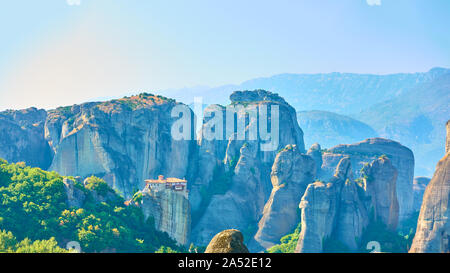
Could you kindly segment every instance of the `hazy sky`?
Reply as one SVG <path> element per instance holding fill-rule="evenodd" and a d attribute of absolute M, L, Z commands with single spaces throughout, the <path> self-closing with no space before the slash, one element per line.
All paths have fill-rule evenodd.
<path fill-rule="evenodd" d="M 33 106 L 47 108 L 78 103 L 102 97 L 116 97 L 142 91 L 156 92 L 162 89 L 201 85 L 216 86 L 231 83 L 237 84 L 248 79 L 282 73 L 355 72 L 360 73 L 424 72 L 435 66 L 450 67 L 450 0 L 312 0 L 308 1 L 258 0 L 158 0 L 0 0 L 0 110 Z"/>

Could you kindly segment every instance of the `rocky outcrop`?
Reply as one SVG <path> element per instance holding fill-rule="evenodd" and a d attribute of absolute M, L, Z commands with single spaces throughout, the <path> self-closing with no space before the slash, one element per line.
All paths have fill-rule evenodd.
<path fill-rule="evenodd" d="M 396 190 L 397 172 L 396 168 L 391 163 L 387 157 L 381 157 L 371 163 L 363 168 L 362 171 L 366 196 L 370 198 L 370 203 L 367 207 L 374 220 L 380 221 L 386 225 L 390 230 L 394 231 L 397 227 L 399 216 L 399 207 Z"/>
<path fill-rule="evenodd" d="M 413 182 L 414 200 L 414 210 L 415 212 L 419 212 L 421 207 L 425 190 L 431 179 L 427 177 L 415 177 Z"/>
<path fill-rule="evenodd" d="M 322 163 L 322 151 L 320 144 L 316 143 L 314 143 L 309 149 L 307 152 L 307 155 L 311 156 L 315 162 L 316 168 L 316 176 L 319 176 L 320 174 Z"/>
<path fill-rule="evenodd" d="M 171 189 L 153 190 L 148 188 L 142 192 L 142 201 L 140 205 L 145 216 L 147 218 L 151 217 L 154 221 L 156 229 L 165 232 L 180 245 L 187 245 L 190 239 L 191 217 L 191 211 L 187 193 L 184 191 L 179 192 Z"/>
<path fill-rule="evenodd" d="M 415 236 L 410 251 L 414 253 L 433 252 L 447 253 L 450 252 L 450 165 L 450 152 L 447 150 L 446 154 L 438 163 L 434 174 L 425 191 L 419 217 Z M 450 129 L 447 121 L 447 144 L 449 140 L 449 133 Z"/>
<path fill-rule="evenodd" d="M 446 136 L 446 153 L 449 153 L 450 151 L 450 119 L 448 122 L 447 120 L 446 127 L 446 133 L 447 131 Z"/>
<path fill-rule="evenodd" d="M 338 208 L 340 201 L 340 193 L 342 186 L 346 181 L 347 175 L 351 173 L 350 162 L 348 158 L 343 158 L 339 163 L 333 178 L 328 184 L 320 181 L 310 184 L 307 188 L 305 193 L 302 198 L 299 206 L 301 210 L 301 231 L 295 252 L 306 253 L 318 253 L 323 251 L 323 243 L 325 239 L 331 237 L 336 225 L 336 216 L 338 212 Z"/>
<path fill-rule="evenodd" d="M 125 197 L 130 197 L 135 190 L 143 187 L 144 179 L 153 178 L 161 174 L 173 177 L 186 177 L 189 160 L 194 143 L 190 140 L 174 140 L 171 136 L 171 126 L 179 117 L 171 117 L 171 110 L 176 106 L 180 105 L 172 100 L 144 93 L 140 95 L 101 103 L 88 103 L 49 111 L 45 127 L 45 136 L 53 151 L 54 157 L 49 170 L 56 171 L 63 175 L 87 177 L 93 175 L 103 178 L 109 185 L 123 193 Z M 191 116 L 191 112 L 186 106 L 186 114 Z"/>
<path fill-rule="evenodd" d="M 44 126 L 47 113 L 42 109 L 30 108 L 28 109 L 14 111 L 8 110 L 0 113 L 0 157 L 10 162 L 25 162 L 28 166 L 39 167 L 46 170 L 52 161 L 52 155 L 49 146 L 44 137 Z"/>
<path fill-rule="evenodd" d="M 242 234 L 239 230 L 231 229 L 229 230 L 225 230 L 215 235 L 207 247 L 205 253 L 249 253 L 248 249 L 243 242 L 244 239 Z"/>
<path fill-rule="evenodd" d="M 205 174 L 202 179 L 198 179 L 191 189 L 192 195 L 201 197 L 201 201 L 194 201 L 197 205 L 196 219 L 193 224 L 193 242 L 198 245 L 206 245 L 211 237 L 221 230 L 236 228 L 243 231 L 247 238 L 252 238 L 257 230 L 257 224 L 262 216 L 264 206 L 271 193 L 272 187 L 270 179 L 270 171 L 278 151 L 290 144 L 296 145 L 298 152 L 304 153 L 303 133 L 298 125 L 294 109 L 276 94 L 262 90 L 253 91 L 236 91 L 230 96 L 231 104 L 226 107 L 216 107 L 216 112 L 210 108 L 206 111 L 213 111 L 215 116 L 222 116 L 223 120 L 211 119 L 207 120 L 219 124 L 236 124 L 231 132 L 226 132 L 224 127 L 223 137 L 224 143 L 217 142 L 213 145 L 206 138 L 212 131 L 220 132 L 209 128 L 204 123 L 199 150 L 199 160 L 198 171 Z M 269 131 L 272 136 L 266 136 Z M 207 193 L 202 196 L 201 192 Z"/>
<path fill-rule="evenodd" d="M 272 167 L 271 178 L 273 188 L 270 196 L 264 207 L 263 215 L 258 225 L 258 230 L 254 238 L 256 242 L 249 245 L 252 251 L 258 251 L 266 249 L 278 243 L 281 237 L 290 232 L 299 223 L 298 204 L 305 191 L 308 184 L 312 183 L 315 176 L 315 165 L 314 161 L 310 156 L 302 154 L 295 145 L 288 145 L 278 154 Z"/>
<path fill-rule="evenodd" d="M 367 164 L 383 155 L 387 156 L 392 164 L 397 170 L 398 174 L 396 184 L 397 196 L 399 204 L 399 213 L 400 221 L 406 219 L 412 214 L 413 210 L 414 195 L 413 188 L 414 166 L 414 156 L 411 150 L 397 142 L 391 140 L 380 138 L 372 138 L 358 143 L 345 145 L 339 145 L 332 148 L 325 152 L 322 157 L 323 161 L 320 177 L 321 180 L 328 180 L 332 176 L 334 169 L 341 158 L 346 157 L 350 157 L 353 166 L 355 177 L 359 177 L 361 169 Z"/>
<path fill-rule="evenodd" d="M 64 187 L 67 195 L 67 205 L 70 207 L 74 207 L 81 208 L 83 205 L 86 199 L 86 193 L 81 187 L 77 187 L 76 181 L 73 180 L 68 178 L 64 178 L 63 183 L 64 183 Z M 80 185 L 82 184 L 77 184 Z"/>
<path fill-rule="evenodd" d="M 382 221 L 391 228 L 395 229 L 398 219 L 398 205 L 396 195 L 396 177 L 397 171 L 386 157 L 376 159 L 363 169 L 364 178 L 353 181 L 352 163 L 350 157 L 343 157 L 339 162 L 332 177 L 328 183 L 318 181 L 309 185 L 305 192 L 300 203 L 301 213 L 301 231 L 295 252 L 319 253 L 324 251 L 326 246 L 323 244 L 329 239 L 336 240 L 343 244 L 350 251 L 358 251 L 365 228 L 371 223 L 378 220 Z"/>

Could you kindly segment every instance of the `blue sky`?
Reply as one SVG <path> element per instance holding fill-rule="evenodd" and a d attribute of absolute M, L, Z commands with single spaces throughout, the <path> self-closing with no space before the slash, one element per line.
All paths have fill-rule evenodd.
<path fill-rule="evenodd" d="M 238 0 L 217 1 L 211 0 L 169 0 L 165 1 L 113 0 L 79 0 L 81 5 L 69 5 L 67 0 L 0 0 L 0 109 L 35 106 L 46 108 L 72 104 L 105 97 L 115 97 L 146 90 L 155 92 L 162 89 L 202 85 L 215 86 L 232 83 L 237 84 L 248 79 L 282 73 L 309 73 L 340 72 L 372 73 L 421 72 L 436 66 L 450 67 L 450 0 L 315 0 L 308 1 L 290 0 Z"/>

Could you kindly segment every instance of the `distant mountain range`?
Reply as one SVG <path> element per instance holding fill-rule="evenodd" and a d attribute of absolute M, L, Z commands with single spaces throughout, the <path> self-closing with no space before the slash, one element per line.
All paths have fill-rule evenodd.
<path fill-rule="evenodd" d="M 343 73 L 311 74 L 281 74 L 268 77 L 249 80 L 237 85 L 226 85 L 212 88 L 200 87 L 164 90 L 158 93 L 186 103 L 192 103 L 195 97 L 202 97 L 205 104 L 219 103 L 227 105 L 229 95 L 236 90 L 243 90 L 264 89 L 278 93 L 298 111 L 307 111 L 318 110 L 327 112 L 312 112 L 308 114 L 301 114 L 299 120 L 301 126 L 305 132 L 306 143 L 318 142 L 325 147 L 336 142 L 327 137 L 327 130 L 341 133 L 335 139 L 348 140 L 363 140 L 372 127 L 378 136 L 389 138 L 398 141 L 411 148 L 416 156 L 416 175 L 431 176 L 436 163 L 443 155 L 442 148 L 444 144 L 445 135 L 444 124 L 449 119 L 450 91 L 449 85 L 450 69 L 442 68 L 433 68 L 427 72 L 419 73 L 405 73 L 382 75 Z M 359 136 L 354 135 L 357 124 L 348 117 L 367 124 Z M 320 114 L 325 125 L 323 135 L 316 131 Z M 310 132 L 303 126 L 313 126 L 315 132 Z M 335 116 L 328 112 L 339 114 Z"/>

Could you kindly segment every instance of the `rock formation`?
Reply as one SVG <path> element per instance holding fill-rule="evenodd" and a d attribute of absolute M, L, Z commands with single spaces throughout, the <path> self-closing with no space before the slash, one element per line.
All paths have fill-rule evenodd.
<path fill-rule="evenodd" d="M 190 238 L 191 216 L 190 206 L 186 190 L 180 192 L 170 189 L 164 189 L 157 191 L 158 190 L 147 189 L 142 192 L 142 199 L 141 208 L 146 218 L 152 217 L 154 221 L 156 229 L 165 232 L 180 245 L 187 245 Z"/>
<path fill-rule="evenodd" d="M 325 239 L 335 236 L 349 247 L 355 250 L 357 245 L 356 238 L 362 234 L 363 228 L 368 224 L 368 219 L 363 206 L 358 197 L 357 185 L 352 180 L 351 163 L 347 157 L 340 160 L 333 177 L 329 183 L 318 181 L 309 185 L 301 201 L 299 206 L 302 210 L 301 215 L 301 223 L 302 227 L 297 246 L 295 252 L 310 253 L 318 253 L 323 251 L 323 244 Z"/>
<path fill-rule="evenodd" d="M 174 140 L 171 136 L 171 125 L 178 119 L 171 116 L 171 111 L 175 106 L 180 105 L 169 99 L 144 93 L 140 95 L 116 100 L 98 103 L 88 103 L 61 108 L 49 111 L 45 128 L 45 136 L 55 155 L 49 170 L 56 171 L 63 175 L 68 175 L 85 177 L 95 175 L 102 178 L 112 187 L 120 191 L 126 197 L 130 197 L 135 190 L 143 187 L 144 179 L 153 178 L 161 174 L 174 177 L 186 177 L 193 141 L 187 140 Z M 186 114 L 191 115 L 190 109 Z"/>
<path fill-rule="evenodd" d="M 360 240 L 365 229 L 371 221 L 380 220 L 394 230 L 398 220 L 398 206 L 396 194 L 396 184 L 397 172 L 386 156 L 373 161 L 363 169 L 363 174 L 367 175 L 363 179 L 353 180 L 352 161 L 349 157 L 343 157 L 339 162 L 332 177 L 328 183 L 318 181 L 309 185 L 302 198 L 299 206 L 301 210 L 301 231 L 295 252 L 303 252 L 316 253 L 323 252 L 325 247 L 324 242 L 329 239 L 337 240 L 351 251 L 357 251 L 360 245 Z"/>
<path fill-rule="evenodd" d="M 52 160 L 52 155 L 49 146 L 45 140 L 44 135 L 44 125 L 47 114 L 45 110 L 33 108 L 15 111 L 11 110 L 0 112 L 0 157 L 10 162 L 25 162 L 28 166 L 37 167 L 44 169 L 48 168 Z"/>
<path fill-rule="evenodd" d="M 397 172 L 396 168 L 391 163 L 387 157 L 382 157 L 365 166 L 362 171 L 366 196 L 370 197 L 370 203 L 367 207 L 369 213 L 373 214 L 374 220 L 378 220 L 385 224 L 390 230 L 394 231 L 397 227 L 399 215 L 399 207 L 396 190 Z"/>
<path fill-rule="evenodd" d="M 414 253 L 433 252 L 447 253 L 450 252 L 450 179 L 450 153 L 447 146 L 446 154 L 438 163 L 434 174 L 425 191 L 419 217 L 415 236 L 410 251 Z M 449 141 L 450 123 L 447 121 L 447 144 Z"/>
<path fill-rule="evenodd" d="M 290 144 L 296 145 L 298 152 L 304 153 L 303 133 L 297 122 L 295 110 L 278 95 L 264 90 L 256 90 L 254 91 L 236 91 L 230 96 L 231 104 L 226 107 L 216 107 L 215 115 L 222 116 L 224 124 L 236 124 L 231 133 L 223 132 L 225 148 L 218 142 L 213 145 L 206 139 L 211 130 L 204 124 L 199 150 L 199 159 L 198 171 L 206 174 L 203 179 L 196 180 L 191 190 L 193 195 L 201 197 L 200 201 L 192 201 L 198 205 L 193 230 L 193 242 L 198 245 L 206 245 L 211 237 L 221 230 L 236 228 L 241 229 L 247 238 L 252 238 L 257 229 L 257 224 L 262 215 L 264 206 L 270 195 L 272 188 L 270 180 L 270 171 L 278 151 Z M 263 130 L 264 126 L 272 133 L 278 137 L 274 139 L 268 139 Z M 222 120 L 216 120 L 217 126 L 222 124 Z M 201 192 L 207 193 L 202 196 Z"/>
<path fill-rule="evenodd" d="M 64 178 L 63 182 L 67 196 L 67 205 L 70 207 L 74 207 L 81 208 L 83 205 L 86 199 L 86 193 L 81 188 L 77 188 L 76 184 L 76 181 L 74 181 L 68 178 Z"/>
<path fill-rule="evenodd" d="M 413 182 L 414 200 L 414 205 L 413 207 L 415 212 L 420 212 L 421 204 L 422 206 L 423 197 L 425 190 L 431 179 L 427 177 L 415 177 Z"/>
<path fill-rule="evenodd" d="M 449 153 L 450 151 L 450 128 L 449 130 L 450 126 L 450 119 L 448 122 L 447 120 L 446 127 L 446 133 L 447 131 L 446 136 L 446 153 Z"/>
<path fill-rule="evenodd" d="M 393 166 L 397 169 L 398 175 L 396 184 L 397 196 L 399 204 L 399 213 L 400 221 L 409 217 L 413 212 L 414 193 L 413 190 L 414 164 L 414 156 L 411 150 L 397 142 L 391 140 L 380 138 L 372 138 L 358 143 L 346 145 L 339 145 L 332 148 L 323 154 L 323 160 L 322 169 L 320 175 L 320 179 L 326 181 L 331 177 L 338 162 L 344 157 L 350 157 L 354 171 L 355 177 L 359 177 L 361 169 L 367 164 L 381 156 L 386 154 Z"/>
<path fill-rule="evenodd" d="M 315 176 L 315 165 L 314 161 L 310 156 L 300 153 L 295 145 L 288 145 L 278 154 L 272 167 L 271 178 L 273 188 L 270 196 L 264 207 L 263 215 L 258 225 L 258 230 L 254 238 L 256 242 L 255 246 L 250 245 L 252 251 L 264 250 L 278 243 L 281 237 L 290 232 L 299 222 L 298 204 L 305 191 L 308 184 L 312 183 Z"/>
<path fill-rule="evenodd" d="M 314 159 L 316 167 L 316 176 L 319 176 L 320 174 L 322 163 L 322 153 L 320 144 L 316 143 L 314 143 L 309 149 L 306 154 L 310 156 Z"/>
<path fill-rule="evenodd" d="M 207 247 L 205 253 L 249 253 L 247 248 L 243 242 L 244 239 L 242 234 L 239 230 L 231 229 L 229 230 L 225 230 L 215 235 Z"/>

